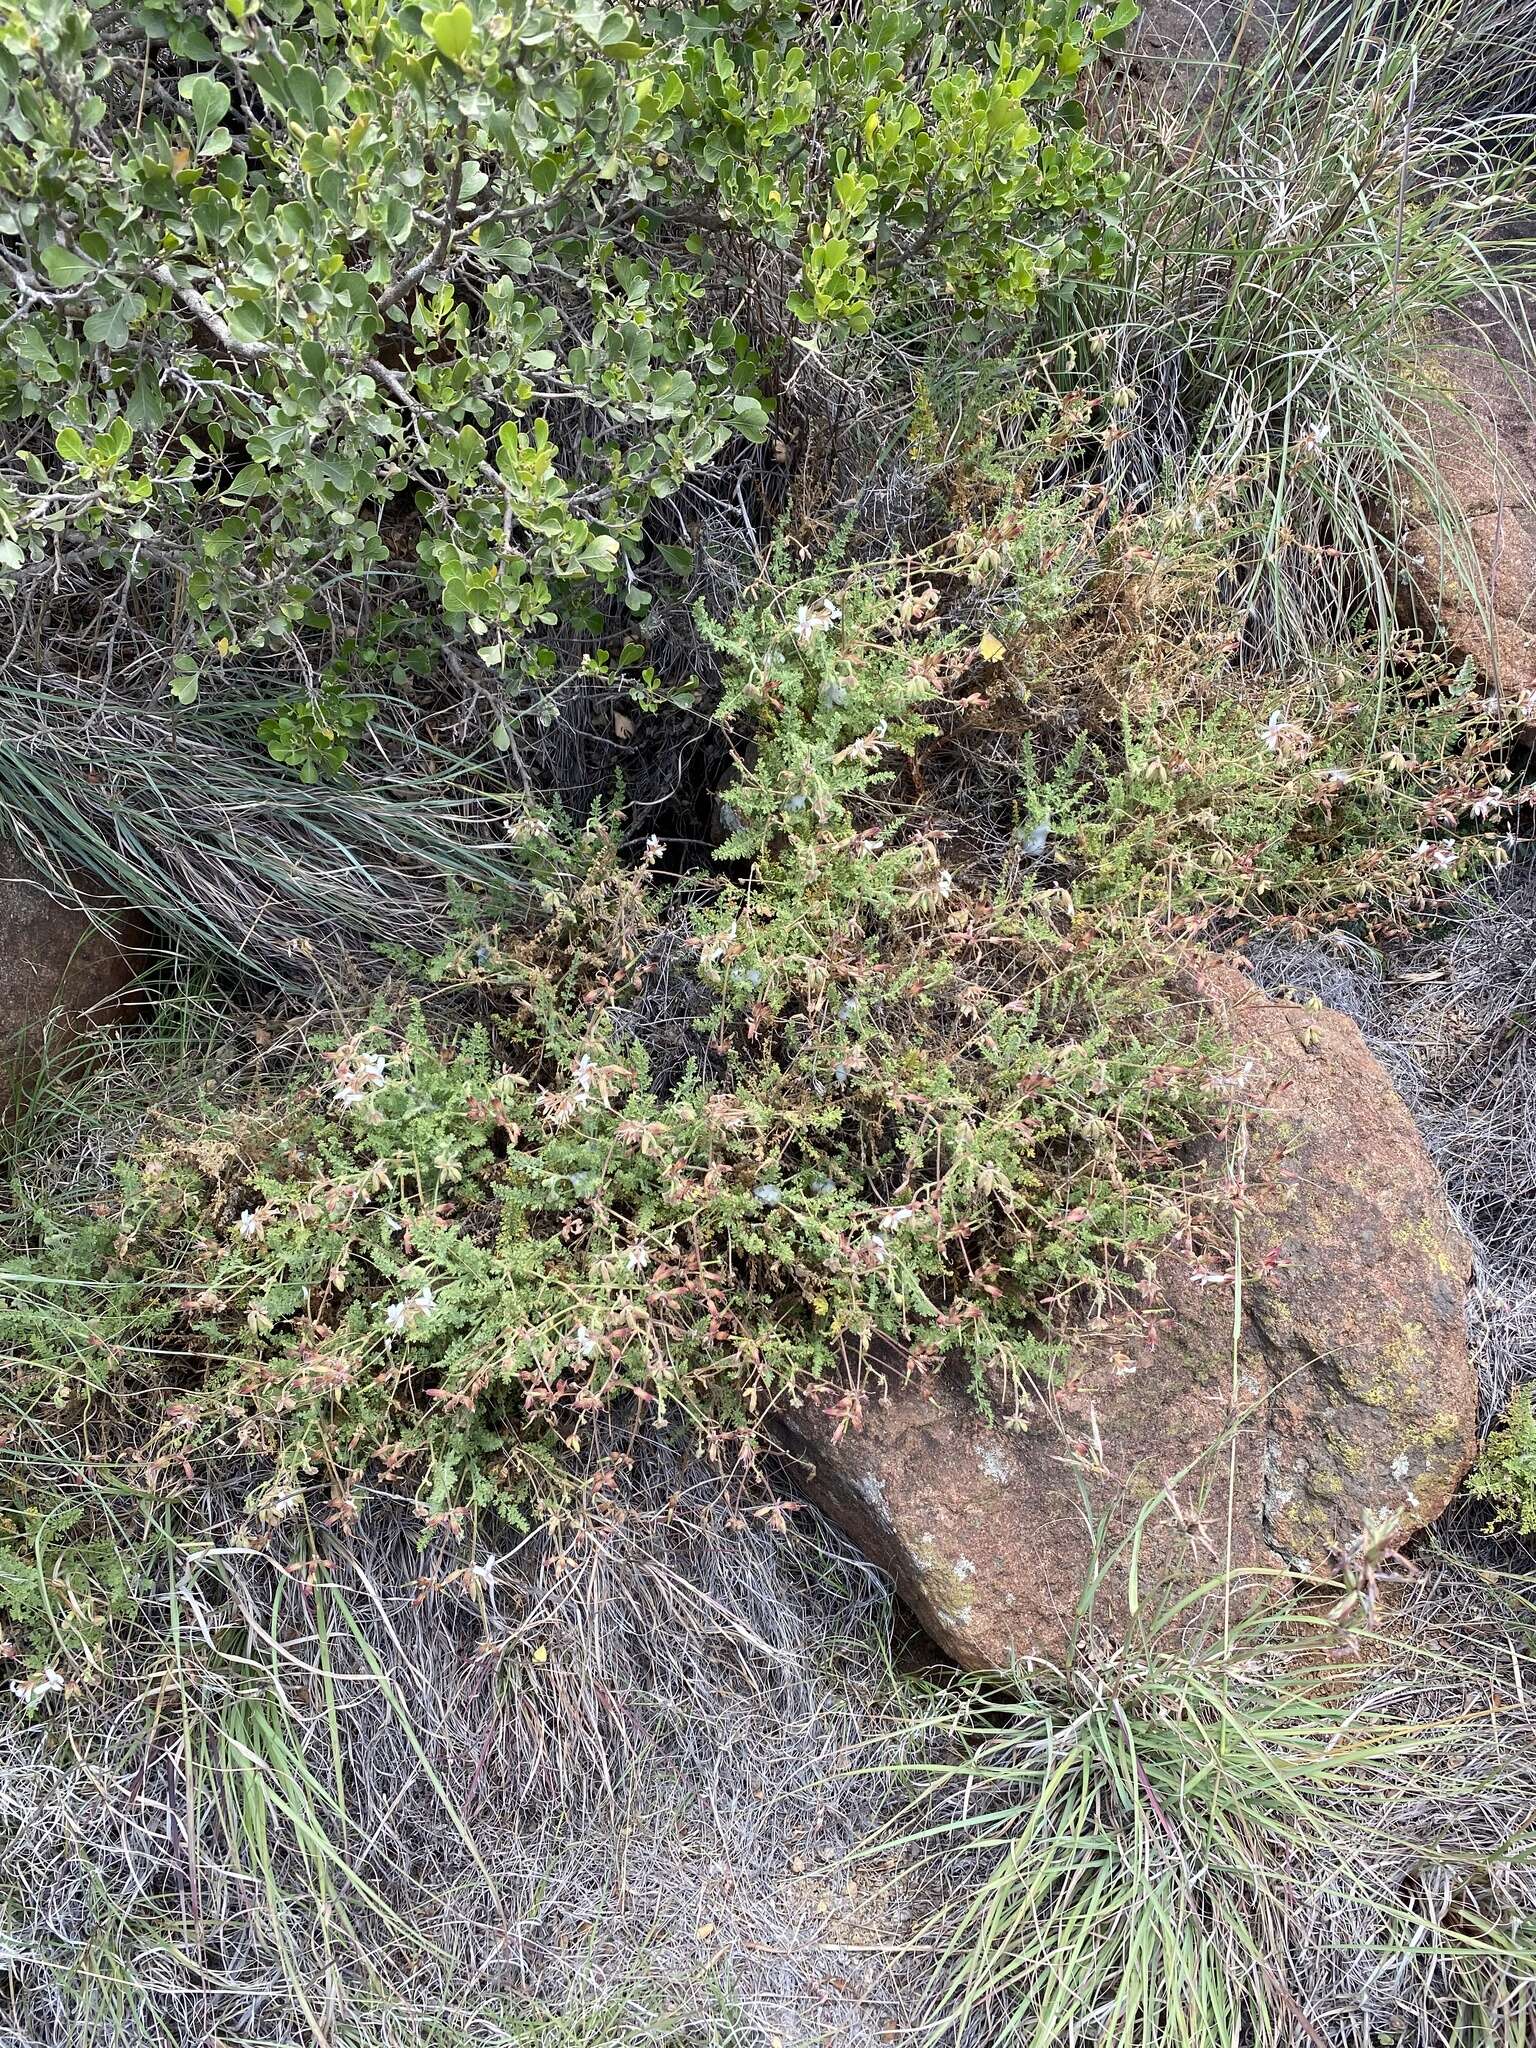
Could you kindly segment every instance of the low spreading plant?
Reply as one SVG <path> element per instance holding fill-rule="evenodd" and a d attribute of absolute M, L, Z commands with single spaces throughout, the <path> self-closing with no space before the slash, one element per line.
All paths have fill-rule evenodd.
<path fill-rule="evenodd" d="M 598 1415 L 686 1416 L 712 1440 L 745 1438 L 772 1403 L 818 1389 L 856 1409 L 860 1360 L 917 1371 L 961 1358 L 979 1388 L 1017 1390 L 1049 1365 L 1055 1318 L 1140 1276 L 1153 1249 L 1189 1216 L 1183 1145 L 1222 1114 L 1206 1083 L 1216 1052 L 1182 981 L 1189 939 L 1269 915 L 1306 923 L 1402 915 L 1484 845 L 1461 819 L 1514 800 L 1488 766 L 1494 734 L 1466 694 L 1415 671 L 1373 705 L 1251 693 L 1224 667 L 1207 573 L 1157 574 L 1157 533 L 1143 529 L 1115 568 L 1066 500 L 995 502 L 932 557 L 772 587 L 719 641 L 738 756 L 720 877 L 662 881 L 656 844 L 631 864 L 601 815 L 577 835 L 529 825 L 522 840 L 540 914 L 507 926 L 467 905 L 469 935 L 420 970 L 432 996 L 377 1009 L 230 1109 L 159 1132 L 123 1166 L 121 1189 L 86 1226 L 61 1220 L 13 1287 L 2 1332 L 33 1399 L 152 1417 L 171 1445 L 229 1433 L 264 1472 L 262 1511 L 290 1513 L 317 1474 L 345 1514 L 369 1472 L 406 1484 L 434 1517 L 482 1503 L 515 1515 L 558 1498 Z M 1068 741 L 1045 651 L 1076 633 L 1120 679 L 1120 708 Z"/>
<path fill-rule="evenodd" d="M 165 1413 L 187 1427 L 236 1421 L 246 1446 L 275 1462 L 269 1506 L 318 1468 L 343 1497 L 371 1464 L 410 1473 L 432 1511 L 479 1499 L 514 1511 L 552 1485 L 591 1414 L 625 1403 L 657 1417 L 678 1406 L 731 1423 L 882 1345 L 921 1364 L 953 1350 L 1014 1380 L 1038 1358 L 1041 1309 L 1107 1280 L 1179 1213 L 1167 1197 L 1197 1092 L 1197 1051 L 1153 1000 L 1155 988 L 1065 944 L 1056 913 L 1028 899 L 988 898 L 947 871 L 920 826 L 883 834 L 863 806 L 925 732 L 923 707 L 972 657 L 954 646 L 914 649 L 892 590 L 877 582 L 836 603 L 812 591 L 746 619 L 725 648 L 741 671 L 727 709 L 751 709 L 757 756 L 732 789 L 732 861 L 755 855 L 747 879 L 663 895 L 646 867 L 626 870 L 602 825 L 589 828 L 581 887 L 553 890 L 535 938 L 491 927 L 431 966 L 431 978 L 495 994 L 496 1031 L 436 1032 L 420 1007 L 403 1033 L 381 1014 L 330 1052 L 330 1075 L 154 1147 L 126 1172 L 122 1201 L 72 1245 L 67 1266 L 111 1334 L 60 1360 L 58 1289 L 21 1308 L 11 1341 L 58 1360 L 70 1398 L 118 1396 L 125 1353 L 190 1382 Z M 663 1075 L 640 1016 L 670 953 L 685 961 L 687 1064 Z"/>

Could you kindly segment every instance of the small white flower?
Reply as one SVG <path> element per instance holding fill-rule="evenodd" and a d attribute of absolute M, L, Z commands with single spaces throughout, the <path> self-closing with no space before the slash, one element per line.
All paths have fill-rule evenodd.
<path fill-rule="evenodd" d="M 629 1246 L 625 1256 L 626 1268 L 632 1273 L 643 1273 L 650 1265 L 650 1255 L 648 1250 L 642 1243 Z"/>
<path fill-rule="evenodd" d="M 241 1212 L 237 1227 L 240 1236 L 247 1241 L 256 1241 L 263 1235 L 264 1226 L 261 1220 L 253 1211 L 246 1209 Z"/>
<path fill-rule="evenodd" d="M 870 1234 L 866 1242 L 874 1263 L 881 1266 L 885 1263 L 887 1255 L 887 1245 L 885 1237 L 878 1231 Z"/>
<path fill-rule="evenodd" d="M 57 1670 L 50 1667 L 26 1678 L 12 1681 L 11 1689 L 15 1697 L 29 1709 L 51 1694 L 64 1690 L 65 1680 Z"/>
<path fill-rule="evenodd" d="M 366 1100 L 370 1093 L 382 1084 L 386 1077 L 387 1057 L 381 1052 L 338 1062 L 334 1087 L 334 1097 L 339 1107 L 349 1109 Z"/>
<path fill-rule="evenodd" d="M 821 598 L 810 604 L 801 604 L 797 609 L 794 624 L 795 637 L 803 643 L 827 631 L 842 618 L 841 609 L 829 599 Z"/>
<path fill-rule="evenodd" d="M 1454 867 L 1458 856 L 1458 850 L 1453 840 L 1421 841 L 1415 852 L 1415 858 L 1433 872 L 1444 872 Z"/>
<path fill-rule="evenodd" d="M 579 1357 L 590 1358 L 596 1353 L 598 1346 L 596 1337 L 583 1325 L 578 1325 L 574 1333 L 574 1341 Z"/>
<path fill-rule="evenodd" d="M 938 877 L 937 886 L 938 893 L 941 899 L 948 899 L 953 892 L 955 886 L 952 874 L 947 868 L 941 870 Z"/>
<path fill-rule="evenodd" d="M 643 850 L 643 859 L 646 864 L 653 864 L 661 858 L 665 851 L 665 844 L 656 834 L 651 834 L 645 843 Z"/>
<path fill-rule="evenodd" d="M 1313 736 L 1304 726 L 1292 719 L 1282 710 L 1276 708 L 1270 715 L 1260 734 L 1261 741 L 1273 755 L 1282 760 L 1303 759 L 1312 751 Z"/>
<path fill-rule="evenodd" d="M 584 1100 L 589 1096 L 596 1076 L 595 1065 L 589 1054 L 583 1053 L 577 1060 L 573 1069 L 572 1084 L 577 1094 Z"/>
<path fill-rule="evenodd" d="M 430 1285 L 424 1285 L 416 1294 L 387 1306 L 385 1313 L 387 1330 L 392 1334 L 401 1334 L 415 1322 L 429 1316 L 436 1307 L 435 1296 Z"/>
<path fill-rule="evenodd" d="M 890 1211 L 881 1219 L 880 1230 L 883 1235 L 912 1222 L 916 1216 L 916 1210 L 909 1205 L 903 1205 Z"/>
<path fill-rule="evenodd" d="M 1246 1090 L 1255 1070 L 1255 1060 L 1250 1056 L 1240 1067 L 1230 1072 L 1213 1078 L 1211 1085 L 1214 1090 L 1223 1093 L 1240 1094 Z"/>
<path fill-rule="evenodd" d="M 1298 445 L 1303 452 L 1316 452 L 1329 440 L 1331 431 L 1330 422 L 1325 418 L 1320 418 L 1304 426 L 1299 437 Z"/>

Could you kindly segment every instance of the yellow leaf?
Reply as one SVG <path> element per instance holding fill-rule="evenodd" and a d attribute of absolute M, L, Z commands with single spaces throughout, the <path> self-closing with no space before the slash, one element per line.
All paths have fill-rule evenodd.
<path fill-rule="evenodd" d="M 979 653 L 982 660 L 990 663 L 1000 661 L 1007 652 L 1003 643 L 989 631 L 983 634 L 979 646 Z"/>

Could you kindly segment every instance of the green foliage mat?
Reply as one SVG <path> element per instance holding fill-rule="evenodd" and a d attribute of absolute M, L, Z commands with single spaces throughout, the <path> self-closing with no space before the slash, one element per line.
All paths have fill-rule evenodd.
<path fill-rule="evenodd" d="M 465 902 L 466 938 L 416 970 L 416 1002 L 382 1004 L 206 1117 L 174 1118 L 133 1149 L 97 1219 L 45 1215 L 0 1321 L 21 1397 L 180 1455 L 230 1431 L 266 1474 L 254 1506 L 281 1518 L 318 1478 L 344 1517 L 371 1474 L 408 1488 L 428 1517 L 485 1505 L 516 1518 L 557 1505 L 601 1415 L 686 1416 L 707 1440 L 747 1448 L 773 1402 L 822 1386 L 856 1406 L 846 1367 L 964 1356 L 979 1388 L 1019 1390 L 1049 1366 L 1057 1318 L 1138 1279 L 1161 1239 L 1207 1197 L 1187 1184 L 1186 1141 L 1221 1117 L 1209 1078 L 1222 1059 L 1186 983 L 1190 943 L 1275 919 L 1306 929 L 1400 919 L 1497 846 L 1491 818 L 1512 800 L 1483 697 L 1423 663 L 1367 695 L 1360 671 L 1338 665 L 1283 690 L 1232 670 L 1219 547 L 1164 516 L 1100 537 L 1071 501 L 978 480 L 956 533 L 931 556 L 769 584 L 718 643 L 727 679 L 720 713 L 738 748 L 719 877 L 664 878 L 655 846 L 630 864 L 601 815 L 579 833 L 529 826 L 524 852 L 543 904 L 532 925 Z"/>

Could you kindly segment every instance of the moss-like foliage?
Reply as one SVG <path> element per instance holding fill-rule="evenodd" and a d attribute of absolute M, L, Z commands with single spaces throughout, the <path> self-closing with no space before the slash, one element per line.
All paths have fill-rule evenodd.
<path fill-rule="evenodd" d="M 1489 1533 L 1508 1532 L 1526 1538 L 1536 1536 L 1536 1407 L 1531 1386 L 1517 1389 L 1499 1425 L 1490 1434 L 1466 1483 L 1467 1494 L 1490 1509 Z"/>

